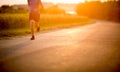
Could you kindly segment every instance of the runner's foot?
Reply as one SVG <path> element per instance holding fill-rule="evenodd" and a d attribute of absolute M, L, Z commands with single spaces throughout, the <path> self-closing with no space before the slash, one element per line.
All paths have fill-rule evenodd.
<path fill-rule="evenodd" d="M 40 31 L 40 27 L 38 27 L 37 30 L 38 33 Z"/>
<path fill-rule="evenodd" d="M 35 37 L 33 36 L 32 35 L 31 40 L 35 40 Z"/>

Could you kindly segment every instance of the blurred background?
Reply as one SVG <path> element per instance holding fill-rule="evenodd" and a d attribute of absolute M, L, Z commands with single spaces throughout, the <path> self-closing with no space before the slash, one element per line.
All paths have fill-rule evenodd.
<path fill-rule="evenodd" d="M 96 19 L 112 21 L 116 22 L 120 22 L 120 1 L 118 0 L 56 0 L 42 0 L 42 1 L 44 8 L 45 9 L 41 10 L 41 18 L 40 22 L 41 26 L 41 30 L 45 30 L 57 28 L 72 26 L 77 25 L 75 24 L 82 25 L 87 24 L 90 20 L 91 19 Z M 0 0 L 0 27 L 1 33 L 0 31 L 0 36 L 5 36 L 27 34 L 25 33 L 29 34 L 30 33 L 29 28 L 29 21 L 28 23 L 29 18 L 28 9 L 27 0 Z"/>

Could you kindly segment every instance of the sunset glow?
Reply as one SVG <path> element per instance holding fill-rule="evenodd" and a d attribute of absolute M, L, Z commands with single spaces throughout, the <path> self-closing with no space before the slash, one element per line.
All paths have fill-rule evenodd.
<path fill-rule="evenodd" d="M 54 4 L 61 3 L 74 3 L 85 2 L 85 0 L 42 0 L 44 1 L 53 2 Z"/>
<path fill-rule="evenodd" d="M 60 3 L 75 3 L 84 2 L 86 0 L 42 0 L 42 2 L 51 2 L 55 4 Z M 0 0 L 0 5 L 7 4 L 11 5 L 16 4 L 27 4 L 27 0 Z"/>
<path fill-rule="evenodd" d="M 60 3 L 78 3 L 88 1 L 99 1 L 104 2 L 109 0 L 42 0 L 42 2 L 51 2 L 55 4 Z M 27 0 L 0 0 L 0 5 L 9 4 L 7 5 L 20 4 L 27 4 Z M 113 0 L 111 0 L 111 1 L 112 1 Z"/>

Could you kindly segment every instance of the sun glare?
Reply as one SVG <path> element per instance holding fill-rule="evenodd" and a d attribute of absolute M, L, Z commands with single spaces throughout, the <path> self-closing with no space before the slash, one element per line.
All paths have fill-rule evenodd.
<path fill-rule="evenodd" d="M 45 1 L 52 2 L 55 4 L 60 3 L 74 3 L 85 2 L 85 0 L 47 0 Z M 44 1 L 46 0 L 41 0 Z"/>
<path fill-rule="evenodd" d="M 98 1 L 105 2 L 110 0 L 43 0 L 41 1 L 44 2 L 51 2 L 55 4 L 60 3 L 81 3 L 79 2 L 84 3 L 86 1 Z M 0 0 L 0 5 L 7 4 L 11 5 L 16 4 L 27 4 L 27 0 L 13 0 L 15 1 L 11 0 Z M 115 1 L 113 0 L 111 0 L 109 1 Z M 117 1 L 119 0 L 116 0 Z"/>

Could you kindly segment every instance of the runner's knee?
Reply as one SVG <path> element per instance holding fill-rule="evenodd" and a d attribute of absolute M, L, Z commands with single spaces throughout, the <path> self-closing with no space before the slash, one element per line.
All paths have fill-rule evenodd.
<path fill-rule="evenodd" d="M 30 26 L 33 27 L 35 23 L 35 21 L 34 20 L 30 20 Z"/>

